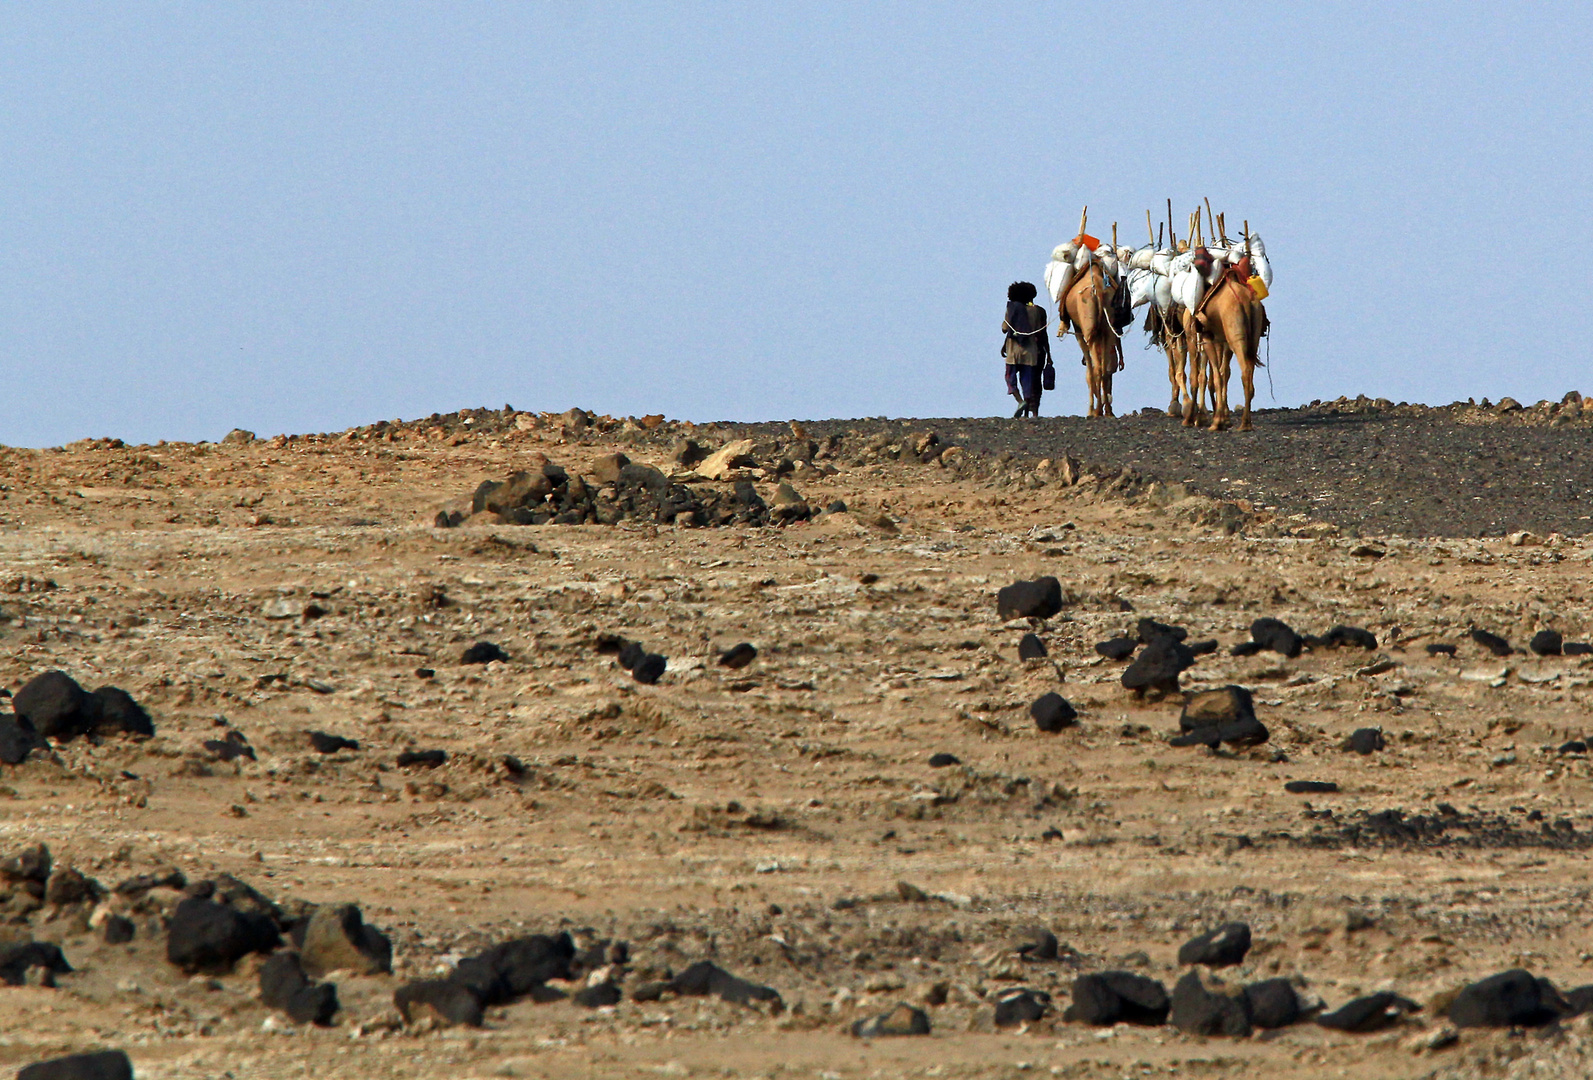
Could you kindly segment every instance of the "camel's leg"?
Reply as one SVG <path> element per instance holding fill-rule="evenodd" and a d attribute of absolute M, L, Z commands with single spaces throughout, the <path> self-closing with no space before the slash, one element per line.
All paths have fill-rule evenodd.
<path fill-rule="evenodd" d="M 1213 418 L 1210 428 L 1214 431 L 1226 429 L 1230 424 L 1228 400 L 1228 383 L 1231 376 L 1232 352 L 1225 343 L 1213 343 L 1214 347 L 1212 378 L 1214 403 L 1213 408 Z"/>
<path fill-rule="evenodd" d="M 1181 415 L 1180 398 L 1180 393 L 1182 381 L 1180 367 L 1177 361 L 1176 354 L 1170 339 L 1164 337 L 1163 345 L 1168 361 L 1168 369 L 1171 392 L 1171 400 L 1167 412 L 1168 417 L 1177 417 Z"/>
<path fill-rule="evenodd" d="M 1223 308 L 1221 315 L 1221 325 L 1224 341 L 1224 384 L 1223 419 L 1228 420 L 1226 393 L 1229 364 L 1235 357 L 1239 362 L 1241 378 L 1245 394 L 1245 402 L 1239 430 L 1251 430 L 1250 413 L 1254 389 L 1254 336 L 1251 330 L 1251 316 L 1250 305 L 1231 304 Z"/>
<path fill-rule="evenodd" d="M 1112 384 L 1118 361 L 1117 355 L 1118 351 L 1113 340 L 1102 341 L 1102 365 L 1103 415 L 1107 417 L 1114 416 L 1112 401 Z"/>

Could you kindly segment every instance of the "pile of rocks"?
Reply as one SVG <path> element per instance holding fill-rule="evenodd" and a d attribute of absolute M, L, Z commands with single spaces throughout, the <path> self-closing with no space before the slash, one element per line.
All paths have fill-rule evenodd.
<path fill-rule="evenodd" d="M 38 675 L 22 686 L 13 699 L 14 716 L 0 716 L 0 762 L 10 765 L 21 764 L 33 749 L 44 745 L 47 738 L 63 743 L 79 737 L 100 737 L 119 734 L 146 737 L 154 734 L 153 723 L 147 711 L 124 690 L 114 686 L 104 686 L 90 694 L 64 671 L 52 670 Z"/>

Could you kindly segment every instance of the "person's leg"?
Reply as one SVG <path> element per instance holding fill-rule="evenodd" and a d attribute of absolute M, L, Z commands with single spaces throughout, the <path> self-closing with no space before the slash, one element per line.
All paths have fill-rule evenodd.
<path fill-rule="evenodd" d="M 1041 390 L 1041 368 L 1037 365 L 1024 366 L 1021 373 L 1022 388 L 1025 410 L 1031 415 L 1038 415 L 1038 407 Z"/>
<path fill-rule="evenodd" d="M 1023 396 L 1023 392 L 1020 383 L 1020 374 L 1024 369 L 1021 365 L 1007 364 L 1006 369 L 1006 383 L 1009 394 L 1019 402 L 1018 410 L 1014 414 L 1014 418 L 1022 416 L 1027 407 Z"/>

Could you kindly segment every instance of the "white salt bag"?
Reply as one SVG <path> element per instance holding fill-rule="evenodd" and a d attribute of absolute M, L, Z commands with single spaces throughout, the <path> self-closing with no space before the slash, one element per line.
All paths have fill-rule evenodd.
<path fill-rule="evenodd" d="M 1058 303 L 1075 276 L 1075 271 L 1070 263 L 1058 261 L 1053 261 L 1047 265 L 1044 275 L 1044 281 L 1048 292 L 1054 303 Z"/>

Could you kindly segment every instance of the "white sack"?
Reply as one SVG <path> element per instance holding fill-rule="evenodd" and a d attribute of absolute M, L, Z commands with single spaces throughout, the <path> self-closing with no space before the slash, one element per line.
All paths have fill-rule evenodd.
<path fill-rule="evenodd" d="M 1137 308 L 1153 301 L 1155 297 L 1156 285 L 1159 277 L 1147 269 L 1131 269 L 1127 276 L 1127 283 L 1130 293 L 1132 307 Z"/>
<path fill-rule="evenodd" d="M 1125 261 L 1131 270 L 1150 270 L 1155 253 L 1151 247 L 1147 246 L 1132 252 Z"/>
<path fill-rule="evenodd" d="M 1266 257 L 1266 249 L 1264 243 L 1259 235 L 1252 233 L 1250 237 L 1250 248 L 1253 257 L 1256 256 Z"/>
<path fill-rule="evenodd" d="M 1154 276 L 1154 297 L 1157 308 L 1164 318 L 1168 316 L 1173 304 L 1171 278 L 1160 274 Z"/>
<path fill-rule="evenodd" d="M 1076 274 L 1070 263 L 1059 261 L 1053 261 L 1047 265 L 1044 275 L 1044 282 L 1054 304 L 1058 302 Z"/>
<path fill-rule="evenodd" d="M 1074 270 L 1081 273 L 1089 266 L 1092 259 L 1092 253 L 1088 247 L 1080 244 L 1074 256 L 1073 265 Z"/>
<path fill-rule="evenodd" d="M 1270 290 L 1272 283 L 1272 272 L 1268 258 L 1262 253 L 1256 253 L 1253 247 L 1252 263 L 1253 272 L 1260 276 L 1265 286 Z"/>
<path fill-rule="evenodd" d="M 1073 242 L 1069 241 L 1056 247 L 1051 254 L 1052 261 L 1066 263 L 1071 263 L 1077 247 Z"/>
<path fill-rule="evenodd" d="M 1114 283 L 1118 280 L 1119 266 L 1116 256 L 1109 247 L 1104 245 L 1097 253 L 1097 261 L 1106 277 L 1108 283 Z"/>
<path fill-rule="evenodd" d="M 1192 312 L 1197 308 L 1207 288 L 1207 284 L 1200 274 L 1192 269 L 1186 269 L 1174 275 L 1171 282 L 1172 299 Z"/>
<path fill-rule="evenodd" d="M 1172 271 L 1171 266 L 1174 255 L 1172 251 L 1162 251 L 1152 255 L 1149 261 L 1150 269 L 1160 276 L 1171 276 Z"/>

